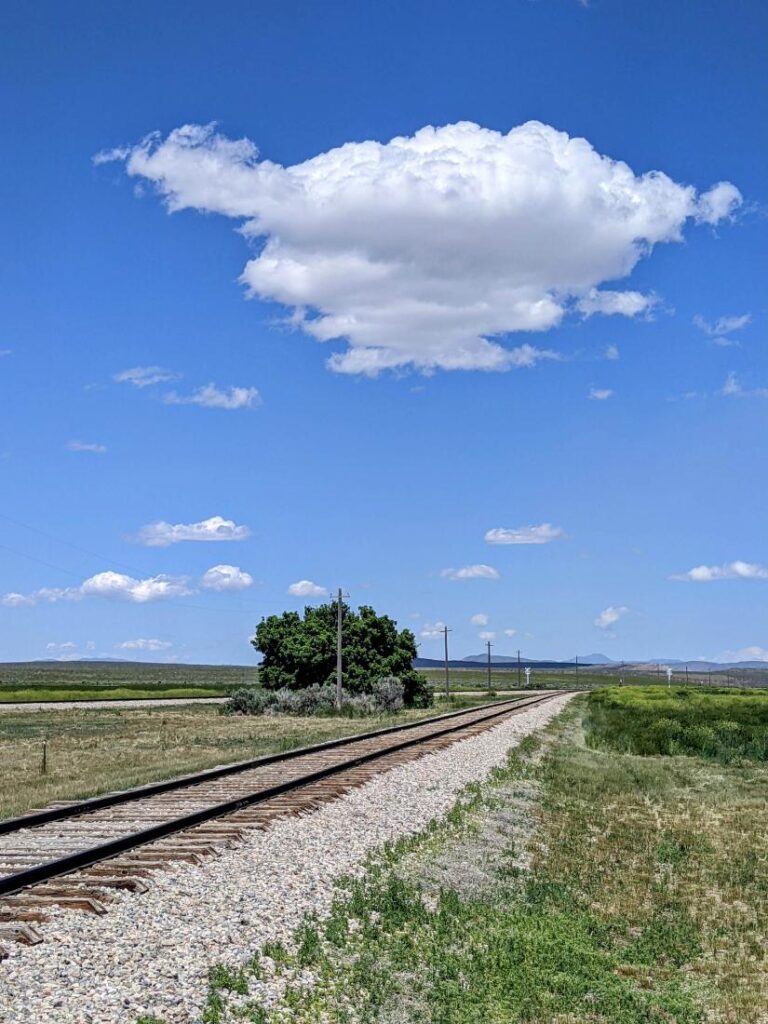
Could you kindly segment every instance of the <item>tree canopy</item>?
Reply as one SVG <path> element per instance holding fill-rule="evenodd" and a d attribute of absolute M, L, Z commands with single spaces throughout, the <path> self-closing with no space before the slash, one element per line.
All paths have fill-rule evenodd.
<path fill-rule="evenodd" d="M 295 689 L 335 682 L 336 661 L 337 604 L 330 603 L 305 607 L 302 617 L 295 611 L 263 618 L 256 628 L 252 644 L 264 656 L 259 673 L 263 686 L 270 689 L 288 688 Z M 376 681 L 386 676 L 396 676 L 403 682 L 405 703 L 410 706 L 428 706 L 433 698 L 426 682 L 411 666 L 417 652 L 414 634 L 408 629 L 398 630 L 396 622 L 387 615 L 377 615 L 372 607 L 362 605 L 356 613 L 348 605 L 342 604 L 343 686 L 351 693 L 367 693 Z"/>

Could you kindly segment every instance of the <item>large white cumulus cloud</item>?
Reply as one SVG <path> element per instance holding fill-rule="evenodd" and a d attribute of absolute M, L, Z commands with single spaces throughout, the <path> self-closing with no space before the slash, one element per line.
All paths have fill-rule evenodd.
<path fill-rule="evenodd" d="M 657 171 L 636 175 L 628 165 L 597 153 L 589 142 L 533 121 L 504 134 L 465 122 L 438 128 L 425 127 L 411 137 L 346 144 L 289 168 L 260 158 L 249 139 L 229 140 L 210 126 L 183 126 L 163 139 L 155 133 L 135 147 L 98 155 L 97 160 L 124 159 L 129 174 L 155 183 L 171 211 L 190 208 L 237 218 L 245 235 L 263 240 L 259 255 L 247 262 L 241 279 L 254 295 L 292 307 L 294 323 L 319 340 L 345 339 L 348 348 L 331 356 L 330 366 L 338 372 L 374 374 L 391 367 L 498 370 L 529 365 L 554 354 L 531 345 L 508 348 L 498 342 L 508 333 L 544 331 L 556 325 L 573 304 L 585 311 L 636 315 L 649 307 L 637 291 L 624 300 L 614 290 L 601 301 L 599 285 L 626 277 L 656 243 L 679 241 L 687 219 L 710 224 L 729 217 L 742 200 L 737 189 L 725 181 L 703 195 Z"/>

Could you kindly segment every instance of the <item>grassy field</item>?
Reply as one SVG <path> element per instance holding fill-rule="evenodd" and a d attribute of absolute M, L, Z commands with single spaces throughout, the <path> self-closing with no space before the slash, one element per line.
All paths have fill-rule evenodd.
<path fill-rule="evenodd" d="M 344 1024 L 450 1024 L 765 1024 L 768 1001 L 768 858 L 768 767 L 757 760 L 725 765 L 689 756 L 639 756 L 586 746 L 583 723 L 587 699 L 579 697 L 540 744 L 528 740 L 489 783 L 471 788 L 442 823 L 383 852 L 361 878 L 344 882 L 329 920 L 307 920 L 290 947 L 264 948 L 240 971 L 212 970 L 210 1000 L 203 1019 L 210 1024 L 223 1020 L 230 992 L 246 993 L 252 975 L 269 981 L 279 974 L 287 986 L 283 1004 L 271 1011 L 252 1001 L 241 1019 L 270 1024 L 289 1019 L 299 1024 L 328 1020 Z"/>
<path fill-rule="evenodd" d="M 210 666 L 124 662 L 29 662 L 25 663 L 0 663 L 0 703 L 7 702 L 94 699 L 124 699 L 148 697 L 207 696 L 223 696 L 236 687 L 258 685 L 258 671 L 256 667 L 230 666 Z"/>
<path fill-rule="evenodd" d="M 571 689 L 586 690 L 617 686 L 667 686 L 665 671 L 640 673 L 636 670 L 589 670 L 585 667 L 577 670 L 573 667 L 561 670 L 533 670 L 531 676 L 531 688 L 542 689 Z M 689 685 L 691 689 L 705 688 L 711 685 L 725 687 L 727 678 L 733 686 L 754 687 L 768 687 L 768 672 L 760 670 L 740 670 L 738 674 L 731 672 L 690 674 Z M 456 669 L 450 669 L 450 687 L 455 690 L 487 689 L 487 670 L 478 668 Z M 493 688 L 501 690 L 518 688 L 518 674 L 515 666 L 507 667 L 492 666 L 491 679 Z M 444 673 L 442 669 L 423 668 L 419 670 L 439 692 L 444 688 Z M 675 687 L 685 685 L 685 675 L 677 671 L 673 681 Z M 521 683 L 525 687 L 525 673 L 521 671 Z"/>
<path fill-rule="evenodd" d="M 258 670 L 256 666 L 213 666 L 127 662 L 29 662 L 0 664 L 0 704 L 7 702 L 100 699 L 131 699 L 188 696 L 223 696 L 237 687 L 258 685 Z M 590 689 L 608 686 L 656 683 L 654 676 L 608 674 L 570 668 L 556 672 L 534 671 L 531 678 L 532 687 L 538 689 Z M 458 691 L 487 691 L 487 673 L 481 669 L 450 669 L 450 689 Z M 518 689 L 517 669 L 493 666 L 491 675 L 492 687 L 499 692 Z M 421 669 L 437 692 L 442 692 L 444 681 L 442 669 Z M 759 685 L 758 673 L 754 673 L 755 679 L 746 680 L 751 685 Z M 521 683 L 525 686 L 525 674 L 521 673 Z"/>
<path fill-rule="evenodd" d="M 205 768 L 420 718 L 481 701 L 454 700 L 449 706 L 439 700 L 431 710 L 402 712 L 396 716 L 379 716 L 352 719 L 327 717 L 305 718 L 278 715 L 246 717 L 220 715 L 216 706 L 195 706 L 88 710 L 68 709 L 30 712 L 11 711 L 0 714 L 0 818 L 15 815 L 55 800 L 83 798 Z M 47 773 L 41 773 L 43 741 L 47 742 Z"/>
<path fill-rule="evenodd" d="M 588 704 L 587 739 L 592 746 L 645 755 L 660 754 L 691 754 L 725 762 L 746 758 L 764 761 L 768 759 L 768 691 L 751 689 L 632 687 L 624 689 L 606 689 L 592 693 Z"/>
<path fill-rule="evenodd" d="M 531 676 L 531 687 L 539 689 L 586 689 L 592 687 L 618 684 L 618 679 L 597 674 L 590 674 L 585 670 L 568 669 L 562 672 L 534 671 Z M 450 688 L 457 691 L 468 690 L 487 689 L 487 672 L 482 669 L 450 669 Z M 501 668 L 492 666 L 491 675 L 492 687 L 497 690 L 518 689 L 518 676 L 516 668 Z M 418 669 L 422 675 L 426 676 L 437 692 L 444 690 L 444 674 L 442 669 Z M 525 673 L 521 671 L 521 685 L 525 687 Z"/>

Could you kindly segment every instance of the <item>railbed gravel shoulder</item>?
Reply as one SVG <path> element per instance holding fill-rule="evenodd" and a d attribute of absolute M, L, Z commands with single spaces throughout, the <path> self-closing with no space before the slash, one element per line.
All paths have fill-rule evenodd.
<path fill-rule="evenodd" d="M 207 993 L 208 969 L 218 963 L 238 967 L 266 942 L 286 942 L 307 912 L 325 913 L 332 903 L 336 878 L 358 872 L 367 855 L 383 843 L 420 831 L 433 819 L 446 813 L 465 784 L 483 779 L 523 738 L 548 723 L 571 698 L 569 694 L 504 721 L 487 732 L 389 771 L 307 816 L 278 819 L 268 830 L 250 832 L 244 844 L 198 866 L 183 864 L 153 874 L 151 888 L 143 895 L 118 894 L 104 918 L 55 910 L 44 927 L 45 942 L 35 947 L 11 946 L 10 956 L 0 964 L 0 1024 L 134 1024 L 141 1015 L 155 1016 L 171 1024 L 199 1024 Z"/>

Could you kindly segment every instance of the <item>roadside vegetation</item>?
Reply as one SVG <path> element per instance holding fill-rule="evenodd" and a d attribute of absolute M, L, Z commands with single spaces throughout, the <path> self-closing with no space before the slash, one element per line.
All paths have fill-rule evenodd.
<path fill-rule="evenodd" d="M 47 711 L 8 711 L 0 714 L 0 818 L 15 815 L 57 800 L 79 799 L 224 764 L 417 719 L 486 702 L 487 695 L 438 701 L 432 709 L 406 709 L 398 713 L 373 714 L 362 722 L 355 718 L 275 714 L 265 717 L 223 716 L 216 705 L 110 709 L 62 709 Z M 46 746 L 46 772 L 42 773 L 44 742 Z"/>
<path fill-rule="evenodd" d="M 223 714 L 264 714 L 327 715 L 341 714 L 347 717 L 354 717 L 385 713 L 395 714 L 404 708 L 404 686 L 397 676 L 383 678 L 370 684 L 366 692 L 351 694 L 342 690 L 341 707 L 337 707 L 337 691 L 334 685 L 313 685 L 298 689 L 282 688 L 275 690 L 245 688 L 235 691 L 221 709 Z"/>
<path fill-rule="evenodd" d="M 688 687 L 634 687 L 626 689 L 607 689 L 591 694 L 587 719 L 587 739 L 590 745 L 644 755 L 697 755 L 726 763 L 745 758 L 765 761 L 768 757 L 768 691 L 749 689 L 695 689 Z"/>
<path fill-rule="evenodd" d="M 359 878 L 343 881 L 330 918 L 306 921 L 289 945 L 264 948 L 240 971 L 213 969 L 206 1024 L 334 1021 L 340 1024 L 449 1024 L 576 1024 L 764 1024 L 768 993 L 768 904 L 764 896 L 768 888 L 768 768 L 761 759 L 719 762 L 692 756 L 637 755 L 585 744 L 587 698 L 578 698 L 540 740 L 526 741 L 485 785 L 469 787 L 450 815 L 425 832 L 384 850 Z M 257 999 L 264 987 L 282 989 L 280 1004 L 267 1007 Z M 699 704 L 703 721 L 713 712 Z"/>

